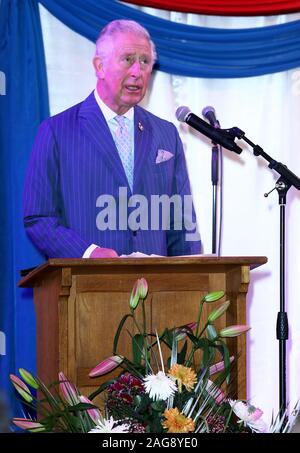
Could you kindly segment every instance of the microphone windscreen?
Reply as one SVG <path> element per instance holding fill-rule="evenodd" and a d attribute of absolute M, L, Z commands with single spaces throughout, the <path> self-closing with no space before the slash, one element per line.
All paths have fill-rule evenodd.
<path fill-rule="evenodd" d="M 184 122 L 188 114 L 192 112 L 191 111 L 188 106 L 181 106 L 179 107 L 178 107 L 175 114 L 178 121 Z"/>
<path fill-rule="evenodd" d="M 214 107 L 210 106 L 207 106 L 203 108 L 202 113 L 202 114 L 205 118 L 206 116 L 209 112 L 213 112 L 211 113 L 215 114 L 215 111 Z"/>

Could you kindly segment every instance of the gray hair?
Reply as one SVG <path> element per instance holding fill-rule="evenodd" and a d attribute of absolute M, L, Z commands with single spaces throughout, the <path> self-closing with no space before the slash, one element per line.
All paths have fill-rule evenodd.
<path fill-rule="evenodd" d="M 96 52 L 95 56 L 106 57 L 105 46 L 105 42 L 116 34 L 129 32 L 145 38 L 149 41 L 151 47 L 153 64 L 154 64 L 157 59 L 157 55 L 155 45 L 151 39 L 149 32 L 136 21 L 130 20 L 121 19 L 109 22 L 101 31 L 96 42 Z"/>

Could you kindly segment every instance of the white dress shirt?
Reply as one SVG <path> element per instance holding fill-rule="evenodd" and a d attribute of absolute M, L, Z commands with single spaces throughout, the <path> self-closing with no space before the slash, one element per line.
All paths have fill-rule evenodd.
<path fill-rule="evenodd" d="M 114 141 L 115 141 L 116 132 L 118 125 L 114 118 L 118 115 L 112 110 L 103 102 L 98 93 L 97 89 L 95 89 L 94 94 L 96 101 L 107 123 L 113 137 Z M 129 127 L 129 132 L 131 136 L 132 150 L 134 156 L 134 108 L 132 107 L 122 116 L 126 117 L 129 121 L 128 123 Z M 94 250 L 101 245 L 91 244 L 85 251 L 82 258 L 89 258 Z"/>

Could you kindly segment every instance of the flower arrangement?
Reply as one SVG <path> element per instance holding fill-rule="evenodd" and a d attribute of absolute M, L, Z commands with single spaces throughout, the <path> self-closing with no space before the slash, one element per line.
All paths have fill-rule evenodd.
<path fill-rule="evenodd" d="M 224 387 L 230 383 L 232 364 L 236 358 L 230 356 L 225 339 L 244 334 L 249 330 L 249 326 L 243 325 L 226 326 L 217 332 L 214 322 L 228 310 L 230 302 L 226 301 L 216 308 L 212 309 L 204 323 L 201 319 L 203 305 L 220 300 L 224 295 L 223 291 L 212 292 L 204 296 L 200 302 L 197 321 L 171 329 L 166 329 L 160 334 L 146 331 L 145 305 L 149 286 L 144 278 L 136 280 L 129 301 L 130 312 L 121 319 L 114 339 L 113 355 L 100 363 L 88 374 L 91 378 L 108 374 L 114 370 L 121 369 L 118 377 L 107 381 L 88 397 L 84 396 L 60 371 L 57 382 L 48 387 L 39 379 L 24 369 L 20 369 L 20 376 L 10 375 L 12 383 L 25 404 L 36 409 L 39 416 L 38 421 L 27 418 L 13 418 L 14 425 L 31 432 L 129 433 L 191 433 L 288 432 L 291 425 L 286 419 L 277 417 L 271 427 L 267 427 L 262 418 L 263 411 L 245 401 L 232 400 L 225 392 Z M 132 319 L 136 334 L 130 333 L 132 345 L 132 358 L 124 357 L 118 353 L 119 338 L 128 318 Z M 93 402 L 97 395 L 102 395 L 104 400 L 104 410 L 100 410 Z M 136 313 L 139 308 L 142 312 L 142 322 L 139 322 Z M 34 397 L 34 391 L 38 391 L 42 398 Z"/>

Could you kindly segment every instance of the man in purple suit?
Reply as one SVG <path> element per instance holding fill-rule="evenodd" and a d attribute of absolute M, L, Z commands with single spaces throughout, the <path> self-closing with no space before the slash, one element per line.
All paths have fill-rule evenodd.
<path fill-rule="evenodd" d="M 96 43 L 96 53 L 93 62 L 97 78 L 97 88 L 81 103 L 44 121 L 39 128 L 28 167 L 24 193 L 24 222 L 27 233 L 39 250 L 47 257 L 89 257 L 94 258 L 113 257 L 138 251 L 143 253 L 170 256 L 200 253 L 200 244 L 182 144 L 174 125 L 153 115 L 137 105 L 144 98 L 156 57 L 155 48 L 147 31 L 136 22 L 124 20 L 110 22 L 102 31 Z"/>

